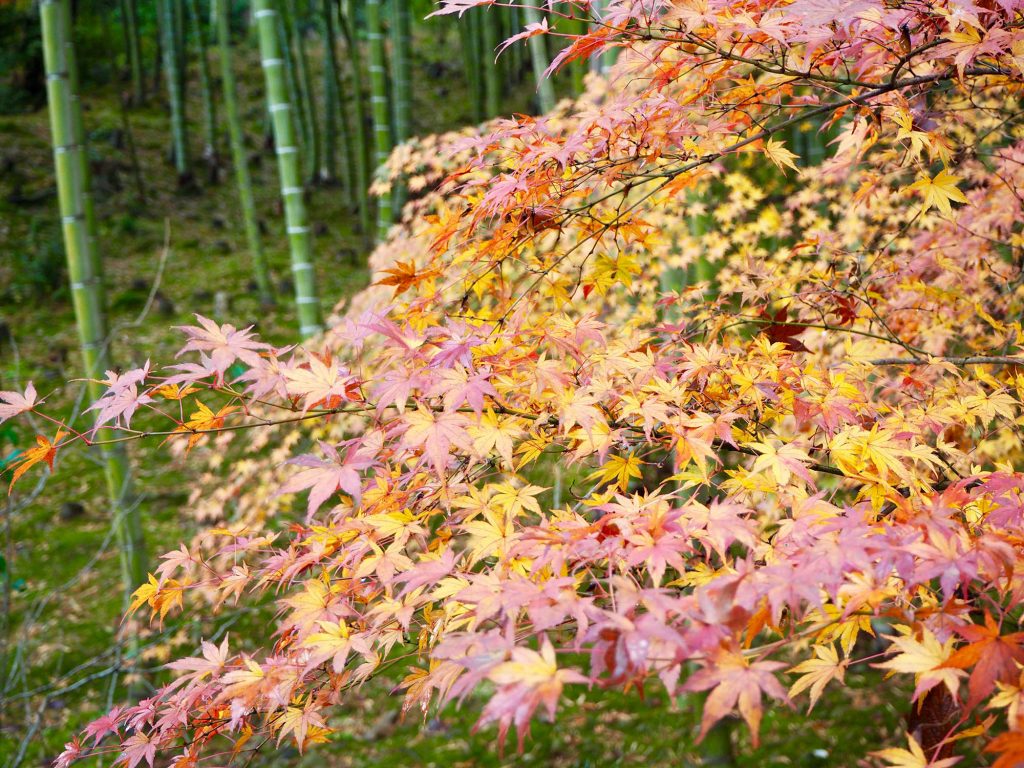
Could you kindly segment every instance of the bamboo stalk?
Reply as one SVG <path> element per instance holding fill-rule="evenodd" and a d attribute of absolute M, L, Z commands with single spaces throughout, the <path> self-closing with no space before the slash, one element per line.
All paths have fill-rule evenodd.
<path fill-rule="evenodd" d="M 301 338 L 308 338 L 322 331 L 320 304 L 316 293 L 315 272 L 311 257 L 311 241 L 292 115 L 293 108 L 285 77 L 282 47 L 278 32 L 278 11 L 271 6 L 272 0 L 253 0 L 254 17 L 258 27 L 261 64 L 264 74 L 269 109 L 272 116 L 275 144 L 291 259 Z"/>
<path fill-rule="evenodd" d="M 608 49 L 591 58 L 591 70 L 599 75 L 606 76 L 617 59 L 618 53 L 618 49 Z M 610 0 L 594 0 L 591 6 L 591 11 L 595 20 L 595 25 L 602 26 L 604 17 L 610 4 Z"/>
<path fill-rule="evenodd" d="M 411 11 L 407 0 L 393 0 L 393 21 L 391 29 L 392 51 L 393 112 L 394 116 L 395 144 L 405 143 L 411 136 L 411 90 L 412 86 L 411 47 Z M 393 205 L 396 217 L 399 218 L 407 196 L 407 191 L 403 179 L 396 181 L 393 188 Z"/>
<path fill-rule="evenodd" d="M 390 111 L 387 90 L 387 69 L 383 35 L 380 16 L 380 0 L 368 0 L 365 5 L 370 55 L 371 103 L 373 118 L 376 175 L 386 174 L 386 164 L 392 148 Z M 385 240 L 393 220 L 392 200 L 390 190 L 378 196 L 377 211 L 377 240 Z"/>
<path fill-rule="evenodd" d="M 216 28 L 223 100 L 244 228 L 261 302 L 268 304 L 273 303 L 273 292 L 267 263 L 261 240 L 242 123 L 238 103 L 237 90 L 231 57 L 230 12 L 230 0 L 212 0 L 216 14 Z"/>
<path fill-rule="evenodd" d="M 321 0 L 319 14 L 319 27 L 323 43 L 324 57 L 322 72 L 323 76 L 324 102 L 324 143 L 322 161 L 319 171 L 320 182 L 332 183 L 338 179 L 338 147 L 340 135 L 345 132 L 342 126 L 338 64 L 335 46 L 335 36 L 332 0 Z"/>
<path fill-rule="evenodd" d="M 339 9 L 333 0 L 321 0 L 322 29 L 328 60 L 325 67 L 325 78 L 331 77 L 329 85 L 334 89 L 335 97 L 341 172 L 348 208 L 353 212 L 360 212 L 362 204 L 359 198 L 365 193 L 360 188 L 355 153 L 360 150 L 354 145 L 355 138 L 349 124 L 349 108 L 353 103 L 342 76 L 342 66 L 338 56 L 337 45 L 339 34 Z"/>
<path fill-rule="evenodd" d="M 94 230 L 94 218 L 89 214 L 86 191 L 90 188 L 80 107 L 76 91 L 76 67 L 71 32 L 71 14 L 68 0 L 41 0 L 39 5 L 43 42 L 49 112 L 59 207 L 72 296 L 89 396 L 94 402 L 103 394 L 103 388 L 97 379 L 111 366 L 108 351 L 102 273 L 98 270 L 99 258 Z M 126 596 L 146 577 L 141 519 L 131 500 L 131 480 L 126 453 L 120 444 L 101 448 L 114 528 L 119 545 L 123 586 Z"/>
<path fill-rule="evenodd" d="M 204 38 L 202 21 L 197 0 L 186 0 L 189 18 L 193 27 L 196 44 L 196 53 L 199 65 L 198 69 L 203 110 L 203 131 L 204 139 L 203 158 L 207 165 L 209 179 L 212 183 L 217 181 L 220 167 L 217 136 L 217 122 L 215 101 L 213 95 L 211 75 L 206 42 Z"/>
<path fill-rule="evenodd" d="M 367 133 L 367 117 L 364 101 L 364 93 L 361 58 L 359 50 L 355 13 L 351 1 L 338 0 L 340 28 L 346 44 L 352 81 L 352 95 L 351 102 L 354 120 L 353 141 L 353 150 L 360 228 L 368 246 L 371 238 L 371 206 L 369 194 L 370 162 L 369 156 L 370 148 Z"/>
<path fill-rule="evenodd" d="M 132 86 L 132 98 L 133 104 L 138 105 L 145 101 L 145 92 L 137 9 L 137 0 L 121 0 L 121 4 L 125 29 L 126 50 Z"/>
<path fill-rule="evenodd" d="M 63 22 L 65 31 L 63 46 L 64 63 L 68 80 L 70 105 L 67 112 L 72 124 L 70 128 L 72 136 L 82 137 L 83 150 L 75 155 L 77 164 L 76 187 L 74 194 L 80 200 L 85 221 L 85 230 L 88 241 L 88 251 L 92 273 L 96 275 L 100 285 L 100 312 L 106 313 L 105 295 L 103 288 L 103 265 L 100 256 L 96 237 L 97 227 L 94 204 L 89 174 L 88 155 L 84 148 L 85 132 L 82 117 L 78 67 L 72 34 L 73 26 L 71 7 L 69 3 L 64 8 L 65 17 Z"/>
<path fill-rule="evenodd" d="M 573 87 L 573 92 L 577 95 L 581 95 L 585 89 L 585 77 L 588 70 L 588 64 L 585 58 L 580 57 L 570 64 L 570 68 Z M 575 28 L 576 34 L 585 35 L 588 30 L 588 23 L 585 16 L 578 18 L 575 23 Z"/>
<path fill-rule="evenodd" d="M 463 59 L 463 66 L 472 107 L 472 118 L 477 124 L 485 119 L 485 106 L 483 98 L 483 89 L 479 66 L 480 56 L 479 33 L 478 29 L 480 22 L 477 12 L 469 12 L 464 21 L 457 24 L 461 44 Z"/>
<path fill-rule="evenodd" d="M 485 97 L 486 109 L 488 117 L 493 117 L 501 114 L 502 102 L 502 86 L 500 73 L 496 60 L 496 50 L 499 44 L 499 36 L 500 20 L 495 9 L 490 7 L 485 10 L 480 27 L 481 31 L 480 62 L 484 72 Z"/>
<path fill-rule="evenodd" d="M 288 43 L 294 56 L 296 67 L 294 80 L 298 111 L 304 131 L 305 165 L 306 170 L 305 179 L 308 184 L 314 182 L 320 168 L 322 152 L 319 122 L 313 95 L 311 70 L 305 44 L 305 33 L 295 11 L 294 0 L 279 0 Z"/>
<path fill-rule="evenodd" d="M 545 36 L 532 36 L 528 41 L 532 66 L 537 89 L 539 106 L 542 113 L 551 112 L 555 106 L 555 95 L 552 80 L 544 75 L 549 64 L 546 45 Z M 527 24 L 541 24 L 542 16 L 538 8 L 526 5 L 523 10 Z"/>
<path fill-rule="evenodd" d="M 288 92 L 293 100 L 297 100 L 299 92 L 299 77 L 292 47 L 292 35 L 290 17 L 287 6 L 283 0 L 275 0 L 275 8 L 278 12 L 277 23 Z M 306 118 L 307 114 L 299 100 L 290 116 L 297 131 L 296 145 L 308 166 L 309 150 L 312 140 L 309 126 Z M 273 137 L 273 116 L 268 113 L 270 130 L 270 136 Z M 260 25 L 256 24 L 257 39 Z M 307 167 L 307 173 L 311 172 Z"/>
<path fill-rule="evenodd" d="M 163 65 L 170 103 L 171 117 L 172 152 L 179 185 L 184 186 L 191 182 L 191 169 L 184 93 L 175 16 L 175 8 L 181 0 L 160 0 L 160 24 Z"/>

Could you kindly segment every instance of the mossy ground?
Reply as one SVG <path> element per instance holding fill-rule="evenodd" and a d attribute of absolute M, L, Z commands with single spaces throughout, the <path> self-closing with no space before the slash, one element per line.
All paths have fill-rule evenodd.
<path fill-rule="evenodd" d="M 87 92 L 84 101 L 107 281 L 114 355 L 122 367 L 170 361 L 181 340 L 171 326 L 188 323 L 196 312 L 241 326 L 256 324 L 263 336 L 281 344 L 294 339 L 295 325 L 287 284 L 288 264 L 272 154 L 259 149 L 263 116 L 259 67 L 248 55 L 239 72 L 266 249 L 281 297 L 272 310 L 261 307 L 251 287 L 251 272 L 229 167 L 220 182 L 180 191 L 167 161 L 167 120 L 161 98 L 123 112 L 116 86 Z M 0 600 L 0 754 L 8 764 L 43 765 L 88 721 L 125 697 L 125 676 L 111 673 L 119 658 L 114 640 L 125 603 L 106 509 L 101 467 L 87 451 L 70 451 L 61 457 L 54 475 L 35 485 L 38 473 L 21 482 L 3 511 L 3 594 Z M 563 708 L 555 725 L 538 723 L 518 756 L 513 741 L 503 757 L 495 748 L 493 729 L 472 733 L 480 701 L 401 723 L 379 713 L 396 710 L 396 701 L 384 703 L 398 678 L 379 681 L 358 692 L 330 725 L 339 729 L 333 746 L 301 756 L 293 751 L 259 758 L 266 765 L 328 763 L 341 766 L 694 765 L 698 759 L 694 741 L 699 715 L 684 699 L 672 706 L 661 691 L 621 693 L 582 691 Z M 31 379 L 57 412 L 72 413 L 81 384 L 65 383 L 80 375 L 73 315 L 65 288 L 46 113 L 0 118 L 0 317 L 9 334 L 0 343 L 0 389 L 19 388 Z M 902 713 L 876 691 L 876 673 L 849 674 L 850 689 L 826 697 L 811 718 L 778 707 L 766 715 L 759 749 L 736 728 L 737 764 L 745 766 L 854 766 L 867 750 L 892 742 Z M 197 470 L 172 460 L 155 444 L 133 445 L 135 476 L 151 559 L 189 537 L 195 526 L 186 503 Z M 365 254 L 351 211 L 339 187 L 310 189 L 311 220 L 317 223 L 315 250 L 319 290 L 326 308 L 366 284 Z M 457 66 L 443 56 L 458 45 L 453 30 L 441 41 L 433 31 L 418 49 L 415 119 L 418 133 L 454 128 L 469 121 L 468 101 Z M 229 630 L 236 639 L 261 630 L 266 617 L 257 609 L 216 618 L 191 616 L 145 638 L 137 667 L 157 668 L 170 653 L 190 653 L 198 639 Z M 31 443 L 35 432 L 52 433 L 52 426 L 38 420 L 0 432 L 0 459 Z M 509 99 L 509 110 L 526 111 L 529 89 L 525 84 Z M 160 301 L 141 314 L 160 270 Z M 197 88 L 192 84 L 189 114 L 199 117 Z M 199 120 L 192 119 L 193 145 L 198 145 Z"/>

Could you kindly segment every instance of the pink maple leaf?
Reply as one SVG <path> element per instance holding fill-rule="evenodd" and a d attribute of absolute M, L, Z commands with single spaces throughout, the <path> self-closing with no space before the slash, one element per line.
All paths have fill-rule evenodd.
<path fill-rule="evenodd" d="M 465 450 L 472 449 L 472 442 L 466 431 L 468 420 L 462 415 L 456 412 L 448 412 L 435 414 L 421 405 L 417 410 L 408 414 L 405 418 L 407 428 L 402 443 L 405 448 L 422 448 L 424 455 L 438 472 L 443 471 L 447 465 L 450 449 L 454 445 Z"/>
<path fill-rule="evenodd" d="M 139 732 L 124 740 L 121 745 L 121 753 L 115 761 L 124 763 L 127 768 L 135 768 L 143 759 L 152 768 L 156 753 L 157 744 L 146 733 Z"/>
<path fill-rule="evenodd" d="M 321 405 L 328 409 L 336 408 L 343 402 L 350 402 L 358 398 L 358 381 L 342 366 L 335 363 L 329 358 L 325 361 L 315 355 L 311 355 L 307 364 L 285 369 L 283 375 L 286 381 L 286 388 L 289 395 L 305 397 L 302 410 L 303 415 L 311 408 Z"/>
<path fill-rule="evenodd" d="M 288 479 L 278 491 L 279 495 L 310 489 L 307 511 L 310 518 L 331 495 L 339 490 L 343 490 L 351 496 L 355 505 L 360 503 L 362 481 L 358 471 L 372 467 L 374 462 L 360 453 L 357 448 L 351 445 L 343 455 L 336 447 L 320 440 L 319 445 L 326 459 L 307 454 L 291 459 L 287 463 L 305 468 Z"/>
<path fill-rule="evenodd" d="M 93 738 L 93 746 L 97 745 L 106 735 L 113 733 L 117 733 L 122 712 L 122 706 L 116 706 L 105 715 L 91 722 L 85 727 L 84 732 L 87 738 Z"/>
<path fill-rule="evenodd" d="M 221 671 L 226 665 L 228 658 L 228 638 L 226 635 L 219 646 L 210 641 L 203 641 L 201 645 L 202 657 L 186 657 L 167 664 L 167 668 L 172 670 L 186 673 L 169 685 L 165 690 L 170 690 L 183 685 L 200 681 L 208 676 Z"/>
<path fill-rule="evenodd" d="M 723 648 L 711 660 L 708 666 L 691 675 L 682 688 L 688 691 L 701 691 L 712 689 L 705 702 L 700 735 L 702 739 L 714 724 L 737 707 L 750 728 L 754 745 L 758 744 L 758 733 L 762 712 L 761 699 L 763 693 L 782 701 L 789 701 L 786 692 L 773 673 L 787 666 L 780 662 L 763 661 L 750 663 L 740 654 Z"/>
<path fill-rule="evenodd" d="M 499 55 L 507 48 L 518 41 L 528 39 L 535 36 L 548 33 L 549 29 L 547 18 L 542 18 L 541 22 L 528 24 L 524 27 L 524 31 L 512 36 L 504 41 L 499 47 L 497 51 Z"/>
<path fill-rule="evenodd" d="M 148 359 L 143 367 L 120 374 L 113 371 L 107 371 L 107 378 L 103 382 L 107 387 L 106 392 L 88 410 L 98 410 L 93 429 L 93 433 L 100 427 L 111 422 L 126 428 L 130 427 L 130 421 L 139 407 L 155 401 L 147 394 L 139 394 L 138 385 L 144 382 L 150 373 L 150 363 Z"/>
<path fill-rule="evenodd" d="M 23 394 L 18 392 L 10 391 L 0 391 L 0 424 L 16 415 L 32 410 L 37 403 L 37 393 L 33 383 L 29 382 Z"/>
<path fill-rule="evenodd" d="M 443 371 L 441 380 L 436 383 L 429 393 L 432 396 L 442 395 L 446 411 L 450 411 L 458 409 L 467 403 L 478 416 L 482 414 L 485 396 L 496 396 L 497 392 L 488 380 L 491 374 L 487 372 L 470 373 L 460 365 L 456 367 Z"/>
<path fill-rule="evenodd" d="M 213 321 L 197 314 L 195 316 L 201 327 L 193 326 L 179 326 L 178 329 L 184 332 L 189 338 L 184 347 L 178 352 L 178 356 L 190 351 L 208 352 L 213 367 L 221 376 L 237 359 L 251 366 L 259 363 L 261 351 L 273 349 L 270 345 L 255 340 L 255 335 L 251 332 L 252 326 L 239 330 L 230 324 L 218 325 Z"/>
<path fill-rule="evenodd" d="M 494 4 L 496 0 L 443 0 L 441 7 L 437 10 L 430 14 L 427 18 L 440 15 L 447 15 L 457 13 L 460 17 L 471 8 L 483 5 L 490 5 Z"/>

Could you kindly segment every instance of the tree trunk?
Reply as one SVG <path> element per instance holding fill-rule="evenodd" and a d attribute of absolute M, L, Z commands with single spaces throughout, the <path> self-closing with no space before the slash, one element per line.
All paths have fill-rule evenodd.
<path fill-rule="evenodd" d="M 370 51 L 371 104 L 373 117 L 376 176 L 383 178 L 387 172 L 385 167 L 392 148 L 390 112 L 387 91 L 387 69 L 383 35 L 380 16 L 380 0 L 367 0 L 365 7 Z M 385 240 L 393 220 L 391 192 L 387 191 L 378 197 L 377 212 L 377 240 Z"/>
<path fill-rule="evenodd" d="M 230 12 L 230 0 L 212 0 L 217 14 L 216 23 L 217 39 L 221 76 L 222 93 L 241 211 L 248 245 L 252 260 L 254 275 L 262 304 L 270 305 L 273 301 L 273 293 L 268 267 L 262 245 L 248 162 L 244 133 L 238 105 L 237 91 L 231 57 Z"/>
<path fill-rule="evenodd" d="M 311 259 L 311 242 L 295 136 L 295 129 L 291 113 L 293 109 L 284 70 L 283 54 L 278 28 L 278 11 L 271 6 L 272 0 L 253 0 L 254 17 L 258 28 L 261 63 L 264 73 L 269 110 L 272 116 L 275 144 L 291 259 L 301 338 L 307 338 L 322 331 L 320 304 L 317 296 L 314 266 Z"/>
<path fill-rule="evenodd" d="M 71 14 L 68 0 L 41 0 L 40 6 L 49 111 L 58 199 L 73 302 L 89 396 L 94 402 L 103 394 L 104 388 L 96 379 L 112 366 L 109 358 L 102 273 L 88 191 L 90 187 L 81 109 L 77 95 L 77 79 L 74 50 L 71 38 Z M 131 502 L 131 481 L 126 453 L 120 443 L 101 447 L 107 485 L 111 503 L 111 515 L 120 550 L 121 569 L 125 597 L 146 578 L 141 520 L 137 509 Z"/>

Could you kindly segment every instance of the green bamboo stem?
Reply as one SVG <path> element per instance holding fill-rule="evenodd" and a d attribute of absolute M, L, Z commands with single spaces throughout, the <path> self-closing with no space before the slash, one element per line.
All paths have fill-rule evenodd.
<path fill-rule="evenodd" d="M 43 40 L 49 114 L 59 206 L 73 302 L 89 396 L 94 402 L 103 394 L 103 386 L 96 380 L 111 366 L 108 351 L 102 275 L 97 268 L 99 261 L 94 231 L 89 231 L 95 220 L 87 212 L 86 190 L 90 188 L 87 163 L 82 160 L 86 152 L 80 105 L 76 93 L 76 68 L 71 32 L 71 14 L 68 0 L 41 0 L 39 7 Z M 146 576 L 141 522 L 137 509 L 131 504 L 131 480 L 126 453 L 121 445 L 110 445 L 101 449 L 115 533 L 119 544 L 123 586 L 126 597 Z"/>
<path fill-rule="evenodd" d="M 309 168 L 307 179 L 314 183 L 322 166 L 323 146 L 312 72 L 307 46 L 306 25 L 303 18 L 292 12 L 295 23 L 295 48 L 299 79 L 299 95 L 309 128 L 312 147 L 307 150 L 309 155 Z M 294 0 L 285 0 L 285 5 L 290 5 Z"/>
<path fill-rule="evenodd" d="M 203 158 L 208 167 L 209 180 L 214 183 L 217 179 L 220 165 L 218 148 L 216 107 L 213 95 L 212 80 L 208 58 L 207 48 L 203 32 L 203 25 L 197 0 L 186 0 L 189 18 L 193 27 L 196 44 L 196 51 L 203 111 L 203 133 L 204 139 Z"/>
<path fill-rule="evenodd" d="M 496 60 L 496 50 L 499 44 L 499 39 L 500 20 L 496 11 L 492 8 L 486 8 L 480 27 L 482 36 L 480 50 L 481 57 L 480 64 L 483 68 L 484 76 L 486 110 L 488 118 L 501 114 L 502 102 L 502 86 L 500 73 Z"/>
<path fill-rule="evenodd" d="M 689 282 L 700 282 L 705 281 L 711 283 L 709 299 L 717 297 L 717 288 L 714 284 L 720 265 L 710 261 L 702 249 L 697 259 L 692 265 L 692 274 Z M 694 213 L 689 214 L 688 228 L 692 237 L 699 240 L 711 230 L 712 219 L 709 213 L 705 212 L 700 214 Z M 687 202 L 689 206 L 695 206 L 708 197 L 707 192 L 703 198 L 699 193 L 691 191 L 687 195 Z"/>
<path fill-rule="evenodd" d="M 605 51 L 591 58 L 591 67 L 592 71 L 599 75 L 606 76 L 617 59 L 618 54 L 618 50 L 613 48 Z M 611 0 L 594 0 L 591 7 L 591 13 L 596 20 L 596 24 L 601 24 Z"/>
<path fill-rule="evenodd" d="M 521 81 L 523 65 L 525 60 L 522 46 L 514 45 L 509 48 L 503 56 L 499 58 L 499 62 L 504 62 L 507 87 L 511 89 Z M 524 20 L 523 9 L 518 7 L 508 8 L 506 13 L 507 25 L 502 31 L 502 38 L 506 39 L 518 33 L 524 23 L 528 23 L 528 19 Z"/>
<path fill-rule="evenodd" d="M 380 10 L 380 0 L 367 0 L 365 8 L 370 52 L 370 65 L 371 105 L 373 117 L 375 154 L 374 159 L 378 175 L 386 174 L 386 164 L 392 148 L 390 111 L 387 90 L 387 72 L 383 33 L 381 25 Z M 377 210 L 377 239 L 382 242 L 386 237 L 393 222 L 392 197 L 389 190 L 378 197 Z"/>
<path fill-rule="evenodd" d="M 177 60 L 177 76 L 181 92 L 181 97 L 187 116 L 188 92 L 189 81 L 188 76 L 188 54 L 186 32 L 184 0 L 172 0 L 175 42 L 175 49 Z"/>
<path fill-rule="evenodd" d="M 290 61 L 294 55 L 295 66 L 294 77 L 294 93 L 297 99 L 298 114 L 303 135 L 303 145 L 305 152 L 305 179 L 308 184 L 314 182 L 319 171 L 321 158 L 321 141 L 318 118 L 313 98 L 311 71 L 305 44 L 305 37 L 300 21 L 295 13 L 294 0 L 279 0 L 285 31 L 284 42 L 287 56 Z"/>
<path fill-rule="evenodd" d="M 345 42 L 352 85 L 352 92 L 350 100 L 353 116 L 353 131 L 352 148 L 360 230 L 367 248 L 372 240 L 372 205 L 369 192 L 371 162 L 370 158 L 371 146 L 367 129 L 367 112 L 364 100 L 364 82 L 355 15 L 351 0 L 338 0 L 340 29 Z"/>
<path fill-rule="evenodd" d="M 469 12 L 464 20 L 457 24 L 461 42 L 463 61 L 463 67 L 467 82 L 472 108 L 472 118 L 477 124 L 485 120 L 485 107 L 483 95 L 483 87 L 479 64 L 481 58 L 479 29 L 480 21 L 479 14 L 475 12 Z"/>
<path fill-rule="evenodd" d="M 391 29 L 392 49 L 393 112 L 394 116 L 395 144 L 407 142 L 411 136 L 411 100 L 412 78 L 411 55 L 411 11 L 408 0 L 393 0 L 392 12 L 393 20 Z M 393 191 L 393 206 L 398 219 L 407 197 L 407 191 L 403 179 L 396 181 Z"/>
<path fill-rule="evenodd" d="M 349 122 L 350 116 L 345 106 L 353 103 L 341 75 L 340 63 L 335 56 L 336 66 L 334 83 L 337 90 L 339 139 L 340 143 L 340 162 L 349 209 L 357 212 L 359 208 L 359 190 L 356 166 L 354 138 Z M 332 48 L 337 39 L 336 27 L 330 31 Z M 323 0 L 328 9 L 334 10 L 330 0 Z"/>
<path fill-rule="evenodd" d="M 135 105 L 143 103 L 145 99 L 145 91 L 137 9 L 137 0 L 122 0 L 122 10 L 125 29 L 126 51 L 132 86 L 132 100 Z"/>
<path fill-rule="evenodd" d="M 261 240 L 242 123 L 238 103 L 237 90 L 231 57 L 230 0 L 213 0 L 213 6 L 216 13 L 216 28 L 223 100 L 236 181 L 246 237 L 252 261 L 254 274 L 261 301 L 265 304 L 273 303 L 273 291 L 268 267 Z"/>
<path fill-rule="evenodd" d="M 100 311 L 105 314 L 106 308 L 103 286 L 103 265 L 100 256 L 96 237 L 97 227 L 92 191 L 89 177 L 88 153 L 84 149 L 84 142 L 86 135 L 83 123 L 77 60 L 72 36 L 73 24 L 71 7 L 68 3 L 63 8 L 65 14 L 63 29 L 68 30 L 64 36 L 64 63 L 68 80 L 70 105 L 68 111 L 69 119 L 74 122 L 70 127 L 73 136 L 82 137 L 83 151 L 76 153 L 77 171 L 75 178 L 77 187 L 74 193 L 81 202 L 85 223 L 85 230 L 88 241 L 88 252 L 90 260 L 90 268 L 100 284 Z"/>
<path fill-rule="evenodd" d="M 179 185 L 187 185 L 191 180 L 191 170 L 183 79 L 180 66 L 179 41 L 176 29 L 175 10 L 181 0 L 160 0 L 160 25 L 164 72 L 167 86 L 171 113 L 171 129 L 173 157 Z"/>
<path fill-rule="evenodd" d="M 340 100 L 339 70 L 335 46 L 334 11 L 331 0 L 320 0 L 319 27 L 323 43 L 324 57 L 322 72 L 323 76 L 324 104 L 324 145 L 319 175 L 321 182 L 332 183 L 338 179 L 338 148 L 340 137 L 344 132 Z"/>
<path fill-rule="evenodd" d="M 547 113 L 553 110 L 556 103 L 552 80 L 544 75 L 549 63 L 546 45 L 545 36 L 535 36 L 528 39 L 532 67 L 537 88 L 539 105 L 541 113 Z M 524 6 L 523 10 L 527 24 L 540 24 L 542 20 L 541 10 L 532 6 Z"/>
<path fill-rule="evenodd" d="M 569 64 L 570 68 L 573 90 L 575 94 L 579 95 L 583 93 L 585 89 L 585 77 L 588 70 L 588 64 L 585 58 L 580 58 Z M 580 17 L 575 22 L 575 28 L 576 34 L 585 35 L 588 30 L 588 23 L 585 17 Z"/>
<path fill-rule="evenodd" d="M 341 32 L 346 45 L 352 82 L 352 94 L 350 102 L 354 118 L 353 135 L 353 155 L 360 228 L 368 247 L 371 236 L 371 203 L 369 195 L 370 161 L 369 157 L 370 147 L 367 134 L 367 116 L 364 101 L 362 66 L 356 30 L 356 19 L 351 0 L 339 0 L 339 17 Z"/>
<path fill-rule="evenodd" d="M 288 6 L 284 4 L 284 0 L 275 0 L 274 8 L 278 11 L 277 19 L 278 33 L 284 66 L 286 81 L 286 86 L 291 99 L 295 101 L 299 99 L 299 78 L 292 48 L 292 39 L 291 26 L 289 21 Z M 300 154 L 308 165 L 309 149 L 311 142 L 311 136 L 309 126 L 306 120 L 306 111 L 298 100 L 290 116 L 297 131 L 296 138 L 296 145 L 299 149 Z M 273 137 L 273 115 L 268 113 L 269 118 L 270 136 Z M 258 39 L 259 25 L 256 25 Z"/>
<path fill-rule="evenodd" d="M 316 290 L 315 271 L 311 256 L 311 241 L 292 113 L 293 108 L 284 71 L 283 53 L 278 31 L 278 11 L 271 6 L 272 0 L 253 0 L 254 18 L 258 27 L 261 64 L 264 73 L 268 104 L 272 118 L 276 151 L 291 259 L 301 338 L 308 338 L 322 331 L 321 312 Z"/>

